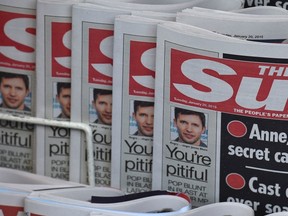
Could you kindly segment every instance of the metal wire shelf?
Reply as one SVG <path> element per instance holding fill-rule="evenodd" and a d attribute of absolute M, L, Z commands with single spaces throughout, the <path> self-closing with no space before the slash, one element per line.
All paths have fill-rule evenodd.
<path fill-rule="evenodd" d="M 87 154 L 88 184 L 91 186 L 95 186 L 94 166 L 93 153 L 92 132 L 91 127 L 87 124 L 78 122 L 64 121 L 53 120 L 41 118 L 22 115 L 16 115 L 0 113 L 0 119 L 4 120 L 21 122 L 26 123 L 45 126 L 52 126 L 68 128 L 72 129 L 81 130 L 85 133 L 87 149 Z"/>

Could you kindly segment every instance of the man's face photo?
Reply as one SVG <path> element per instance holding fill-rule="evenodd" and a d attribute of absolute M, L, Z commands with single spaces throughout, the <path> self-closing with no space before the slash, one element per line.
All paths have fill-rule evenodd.
<path fill-rule="evenodd" d="M 138 131 L 141 135 L 151 137 L 153 136 L 154 120 L 154 106 L 147 106 L 149 107 L 143 106 L 144 107 L 139 106 L 136 112 L 137 113 L 133 113 L 133 116 L 138 126 Z"/>
<path fill-rule="evenodd" d="M 97 100 L 93 101 L 93 105 L 97 113 L 99 123 L 102 123 L 107 125 L 111 125 L 112 123 L 112 94 L 102 94 L 104 95 L 98 94 L 96 99 Z"/>
<path fill-rule="evenodd" d="M 29 89 L 26 88 L 24 81 L 22 78 L 14 77 L 16 78 L 5 78 L 3 77 L 1 82 L 0 89 L 2 95 L 3 103 L 3 107 L 12 109 L 16 109 L 23 110 L 24 108 L 24 102 L 25 98 L 29 93 Z"/>
<path fill-rule="evenodd" d="M 70 118 L 71 101 L 71 88 L 61 88 L 59 95 L 57 95 L 57 101 L 58 101 L 60 105 L 62 110 L 62 114 L 68 118 Z"/>
<path fill-rule="evenodd" d="M 205 132 L 205 128 L 202 124 L 200 117 L 197 115 L 187 114 L 183 114 L 179 113 L 177 119 L 174 119 L 174 124 L 177 128 L 179 136 L 179 139 L 184 142 L 187 143 L 195 145 L 199 145 L 201 140 L 201 134 Z"/>

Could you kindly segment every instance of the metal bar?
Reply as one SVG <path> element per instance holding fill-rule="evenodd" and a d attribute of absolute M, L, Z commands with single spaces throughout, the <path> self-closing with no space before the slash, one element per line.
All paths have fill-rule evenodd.
<path fill-rule="evenodd" d="M 76 122 L 64 121 L 60 121 L 41 118 L 28 116 L 6 114 L 0 113 L 0 119 L 12 121 L 41 125 L 46 126 L 52 126 L 68 128 L 73 129 L 82 130 L 85 134 L 86 137 L 87 151 L 88 181 L 90 186 L 95 186 L 94 165 L 93 153 L 92 132 L 91 128 L 88 124 Z"/>

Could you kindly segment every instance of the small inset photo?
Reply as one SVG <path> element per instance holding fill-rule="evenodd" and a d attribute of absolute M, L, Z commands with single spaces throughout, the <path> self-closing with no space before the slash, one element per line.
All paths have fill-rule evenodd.
<path fill-rule="evenodd" d="M 31 104 L 30 79 L 31 79 L 28 75 L 22 74 L 10 73 L 4 72 L 0 72 L 0 91 L 1 95 L 0 102 L 0 108 L 19 110 L 29 112 L 31 112 Z"/>
<path fill-rule="evenodd" d="M 91 106 L 89 106 L 90 123 L 100 124 L 105 125 L 110 125 L 111 127 L 112 121 L 112 90 L 94 88 L 90 88 L 90 96 Z"/>
<path fill-rule="evenodd" d="M 141 136 L 149 137 L 153 137 L 154 121 L 154 102 L 146 101 L 135 100 L 131 100 L 130 105 L 130 135 Z"/>
<path fill-rule="evenodd" d="M 207 147 L 207 127 L 206 129 L 207 122 L 206 115 L 202 112 L 180 108 L 178 107 L 172 107 L 171 110 L 171 140 L 177 142 L 189 144 L 193 146 L 206 147 Z"/>
<path fill-rule="evenodd" d="M 71 83 L 69 82 L 55 82 L 53 88 L 54 95 L 53 98 L 53 117 L 55 118 L 66 119 L 70 119 L 71 107 Z"/>

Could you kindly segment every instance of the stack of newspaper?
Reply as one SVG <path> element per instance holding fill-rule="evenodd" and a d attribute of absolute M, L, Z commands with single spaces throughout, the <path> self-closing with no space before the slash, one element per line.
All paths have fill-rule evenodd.
<path fill-rule="evenodd" d="M 260 128 L 252 125 L 252 135 L 248 134 L 249 127 L 246 116 L 250 116 L 250 121 L 255 122 L 260 118 L 285 119 L 285 115 L 275 113 L 284 112 L 287 99 L 280 89 L 285 82 L 285 64 L 287 60 L 284 54 L 287 49 L 285 42 L 287 38 L 287 18 L 286 11 L 269 7 L 246 11 L 226 12 L 195 7 L 177 13 L 176 19 L 177 23 L 146 19 L 129 16 L 120 16 L 115 19 L 115 30 L 113 72 L 113 109 L 117 116 L 113 117 L 112 144 L 112 186 L 124 189 L 127 192 L 135 192 L 147 189 L 152 182 L 154 189 L 166 189 L 189 194 L 195 206 L 201 206 L 211 203 L 222 201 L 242 202 L 250 206 L 260 215 L 285 210 L 285 190 L 280 194 L 280 176 L 276 176 L 275 172 L 281 175 L 284 170 L 284 166 L 279 170 L 265 169 L 273 164 L 268 156 L 269 146 L 272 142 L 278 142 L 279 138 L 269 139 L 263 136 Z M 279 145 L 277 149 L 273 146 L 277 163 L 283 164 L 282 152 L 285 145 Z M 278 84 L 277 94 L 280 101 L 279 110 L 273 99 Z M 153 167 L 153 178 L 149 181 L 149 171 Z M 258 167 L 253 164 L 262 160 L 263 165 Z M 137 107 L 141 108 L 141 114 L 137 117 Z M 193 116 L 198 118 L 197 124 L 191 120 Z M 232 137 L 236 138 L 235 145 L 231 143 Z M 272 86 L 274 75 L 278 78 Z M 140 122 L 140 115 L 147 122 Z M 268 146 L 263 148 L 266 138 Z M 154 116 L 154 130 L 151 131 Z M 158 29 L 168 29 L 163 33 Z M 277 126 L 279 131 L 281 135 L 281 126 Z M 245 161 L 239 165 L 240 158 Z M 273 134 L 278 130 L 270 129 Z M 267 203 L 267 196 L 272 198 Z M 153 141 L 153 149 L 149 142 Z M 244 53 L 239 53 L 241 47 Z M 152 165 L 151 155 L 154 155 Z M 236 163 L 229 163 L 234 159 Z M 275 15 L 278 10 L 280 15 Z M 273 165 L 279 169 L 279 165 Z M 184 25 L 179 22 L 191 25 Z M 256 140 L 260 140 L 259 145 Z M 260 178 L 264 174 L 264 179 Z"/>
<path fill-rule="evenodd" d="M 96 184 L 110 186 L 111 136 L 111 110 L 106 117 L 110 118 L 107 126 L 101 126 L 101 122 L 94 122 L 97 117 L 92 100 L 92 87 L 98 88 L 110 91 L 112 87 L 111 74 L 112 69 L 113 25 L 115 16 L 122 14 L 129 14 L 136 11 L 146 11 L 161 12 L 170 19 L 174 19 L 177 12 L 189 7 L 195 6 L 225 10 L 235 10 L 243 7 L 243 0 L 237 0 L 229 1 L 229 4 L 216 0 L 211 1 L 203 0 L 157 1 L 137 0 L 133 1 L 119 0 L 112 1 L 102 0 L 92 0 L 90 5 L 75 7 L 74 16 L 74 38 L 72 43 L 72 6 L 84 1 L 29 0 L 24 2 L 20 0 L 3 0 L 0 5 L 1 21 L 1 52 L 0 57 L 1 83 L 16 80 L 21 91 L 15 97 L 15 93 L 6 94 L 1 89 L 1 113 L 6 113 L 17 116 L 36 115 L 36 117 L 66 121 L 72 120 L 90 123 L 94 134 L 95 152 L 95 160 L 98 164 L 95 175 L 101 178 Z M 84 141 L 79 131 L 74 131 L 61 127 L 45 127 L 37 125 L 35 133 L 33 124 L 17 122 L 1 119 L 0 123 L 1 131 L 1 166 L 5 167 L 33 172 L 61 179 L 86 182 L 86 160 L 87 156 L 85 152 Z M 78 52 L 77 48 L 82 47 L 82 36 L 88 35 L 88 29 L 91 35 L 103 30 L 103 34 L 97 43 L 104 39 L 104 50 L 91 49 L 89 54 Z M 84 80 L 86 74 L 85 67 L 101 76 L 97 78 L 101 85 L 96 85 L 94 75 L 88 80 Z M 82 27 L 82 23 L 77 23 L 77 13 L 87 10 L 81 14 L 83 23 L 90 23 L 93 27 L 87 26 L 86 30 Z M 91 59 L 90 68 L 86 67 L 81 58 L 85 55 Z M 71 68 L 71 51 L 74 45 L 74 55 L 75 69 Z M 98 45 L 87 42 L 87 47 Z M 71 81 L 76 88 L 71 90 Z M 91 89 L 91 98 L 86 96 Z M 110 82 L 103 85 L 105 78 Z M 73 148 L 70 148 L 70 139 L 72 143 Z M 75 75 L 71 79 L 71 72 Z M 95 59 L 94 55 L 101 59 Z M 83 83 L 79 82 L 83 77 Z M 76 36 L 80 33 L 81 37 Z"/>
<path fill-rule="evenodd" d="M 122 85 L 118 84 L 120 79 L 114 77 L 114 67 L 115 61 L 122 63 L 118 56 L 114 58 L 113 48 L 117 55 L 122 53 L 122 49 L 118 48 L 114 49 L 114 44 L 117 38 L 122 32 L 118 35 L 114 35 L 114 26 L 115 18 L 120 15 L 129 15 L 132 13 L 143 13 L 142 18 L 146 14 L 142 12 L 149 10 L 151 16 L 158 19 L 175 21 L 177 12 L 196 6 L 210 8 L 221 8 L 224 10 L 234 10 L 242 8 L 243 2 L 239 0 L 230 1 L 229 4 L 216 0 L 210 1 L 205 0 L 179 1 L 139 1 L 128 2 L 124 1 L 90 0 L 84 3 L 74 4 L 72 8 L 72 69 L 71 83 L 72 87 L 71 112 L 71 120 L 73 121 L 86 123 L 90 125 L 93 134 L 96 186 L 110 186 L 112 180 L 117 188 L 120 183 L 115 181 L 122 181 L 125 186 L 127 181 L 131 182 L 136 176 L 124 173 L 121 178 L 116 174 L 114 180 L 111 179 L 111 158 L 116 157 L 115 164 L 120 166 L 119 159 L 121 153 L 116 149 L 122 148 L 123 138 L 118 137 L 122 127 L 127 126 L 127 121 L 122 121 L 122 114 L 118 115 L 114 114 L 112 123 L 112 106 L 115 113 L 122 113 L 119 101 L 122 101 L 121 91 Z M 71 134 L 70 166 L 74 168 L 70 170 L 70 179 L 84 183 L 86 182 L 86 155 L 84 138 L 78 131 L 73 131 Z M 150 169 L 146 169 L 146 174 L 143 174 L 146 180 L 145 188 L 142 179 L 139 185 L 128 188 L 120 186 L 125 192 L 139 192 L 139 187 L 143 191 L 151 190 L 152 164 L 152 154 L 145 158 L 150 163 Z M 151 43 L 155 44 L 155 35 L 156 21 L 152 21 L 154 26 Z M 147 145 L 147 148 L 151 148 L 152 144 L 151 136 L 148 140 L 144 141 Z M 118 173 L 124 169 L 116 166 L 113 172 Z M 118 133 L 115 138 L 111 138 L 112 132 Z M 126 158 L 122 158 L 120 163 L 125 163 Z M 113 145 L 115 150 L 111 151 L 111 142 Z M 112 96 L 115 101 L 112 105 Z M 153 56 L 149 58 L 154 61 Z M 111 131 L 112 127 L 116 129 Z M 117 84 L 113 85 L 116 80 Z M 138 32 L 139 26 L 136 29 Z M 116 97 L 114 94 L 116 90 Z"/>
<path fill-rule="evenodd" d="M 96 186 L 112 186 L 128 194 L 156 190 L 167 190 L 187 194 L 192 201 L 193 206 L 200 210 L 217 203 L 228 202 L 243 204 L 257 216 L 286 211 L 287 188 L 285 181 L 287 158 L 286 148 L 288 137 L 286 130 L 287 108 L 288 45 L 288 13 L 284 8 L 267 6 L 242 9 L 245 1 L 235 0 L 224 3 L 219 0 L 180 0 L 176 1 L 120 0 L 39 0 L 24 6 L 14 0 L 0 5 L 6 21 L 1 21 L 1 34 L 5 36 L 1 46 L 0 76 L 1 111 L 22 116 L 35 114 L 41 118 L 85 123 L 91 127 L 92 132 L 94 163 Z M 87 184 L 87 151 L 83 134 L 69 128 L 36 126 L 35 141 L 32 133 L 34 125 L 16 123 L 0 120 L 1 134 L 0 166 L 25 170 L 52 177 Z M 3 81 L 21 79 L 26 106 L 6 107 L 18 100 L 10 95 L 6 102 Z M 43 194 L 33 193 L 31 197 L 33 207 L 36 201 L 50 209 L 55 205 L 70 207 L 75 201 L 58 199 L 58 195 L 49 196 L 50 207 L 45 206 L 48 201 L 35 198 Z M 28 76 L 28 81 L 19 77 L 14 78 L 3 76 L 17 73 Z M 195 209 L 182 215 L 198 215 Z M 43 214 L 36 207 L 30 214 Z M 110 212 L 93 213 L 89 210 L 89 214 L 115 214 Z M 19 37 L 20 30 L 25 32 L 25 39 Z M 12 20 L 16 13 L 21 14 L 21 18 Z M 17 46 L 8 44 L 18 40 Z M 38 32 L 35 39 L 35 27 Z"/>

